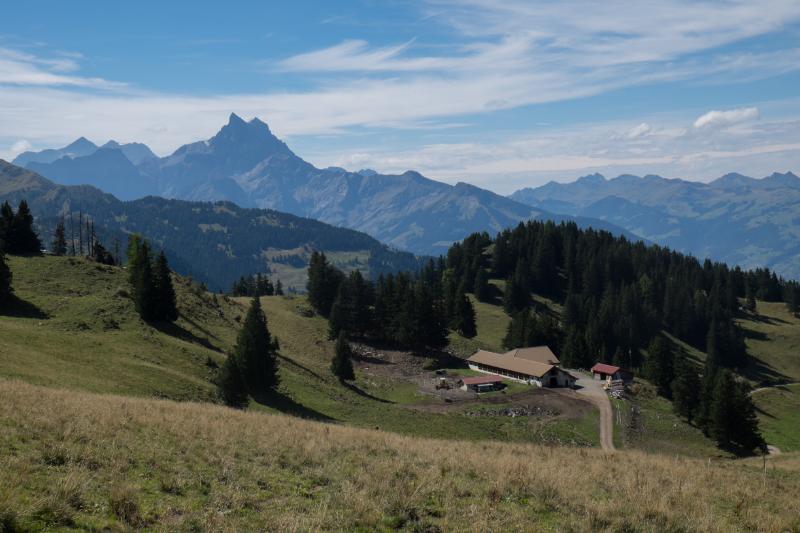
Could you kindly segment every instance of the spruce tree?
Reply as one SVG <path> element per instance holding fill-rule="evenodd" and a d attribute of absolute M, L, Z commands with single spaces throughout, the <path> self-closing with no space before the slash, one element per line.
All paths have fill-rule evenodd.
<path fill-rule="evenodd" d="M 10 250 L 11 233 L 14 217 L 14 213 L 12 208 L 8 201 L 4 201 L 0 209 L 0 242 L 2 242 L 6 251 Z"/>
<path fill-rule="evenodd" d="M 352 356 L 352 352 L 344 331 L 340 331 L 335 346 L 335 354 L 331 364 L 331 370 L 333 374 L 342 381 L 349 380 L 354 380 L 355 376 L 351 360 Z"/>
<path fill-rule="evenodd" d="M 672 398 L 672 392 L 671 386 L 675 377 L 674 370 L 674 357 L 672 349 L 668 341 L 663 337 L 659 335 L 652 340 L 648 348 L 648 357 L 645 364 L 644 371 L 645 375 L 657 388 L 659 394 L 667 398 Z"/>
<path fill-rule="evenodd" d="M 267 322 L 261 307 L 260 300 L 257 296 L 254 296 L 243 325 L 237 337 L 237 343 L 234 350 L 234 356 L 251 395 L 257 398 L 274 391 L 279 383 L 277 353 L 278 348 L 277 340 L 273 340 L 267 326 Z"/>
<path fill-rule="evenodd" d="M 58 256 L 64 256 L 67 252 L 67 245 L 66 240 L 64 220 L 62 216 L 55 229 L 52 247 L 52 254 Z"/>
<path fill-rule="evenodd" d="M 280 279 L 277 279 L 275 283 L 275 295 L 280 296 L 284 295 L 283 287 L 282 283 Z"/>
<path fill-rule="evenodd" d="M 11 284 L 12 282 L 12 274 L 6 262 L 2 241 L 0 241 L 0 305 L 4 304 L 10 297 L 13 291 Z"/>
<path fill-rule="evenodd" d="M 700 406 L 700 397 L 702 385 L 696 370 L 690 361 L 685 356 L 680 356 L 676 358 L 675 379 L 672 384 L 672 389 L 673 407 L 676 413 L 685 418 L 691 423 L 694 420 Z"/>
<path fill-rule="evenodd" d="M 467 295 L 462 293 L 456 300 L 455 317 L 453 328 L 456 331 L 462 336 L 466 338 L 474 338 L 477 334 L 477 329 L 475 321 L 476 317 L 474 308 Z"/>
<path fill-rule="evenodd" d="M 342 273 L 327 261 L 325 254 L 321 252 L 313 251 L 310 260 L 308 270 L 308 279 L 307 286 L 309 302 L 317 313 L 327 318 L 338 292 L 339 285 L 343 278 Z"/>
<path fill-rule="evenodd" d="M 38 254 L 41 250 L 41 243 L 33 228 L 33 217 L 26 201 L 21 200 L 17 211 L 12 220 L 7 245 L 7 249 L 10 253 L 27 254 Z"/>
<path fill-rule="evenodd" d="M 483 268 L 478 268 L 474 282 L 473 292 L 477 300 L 481 302 L 487 302 L 490 298 L 491 293 L 490 289 L 488 272 Z"/>
<path fill-rule="evenodd" d="M 247 386 L 234 356 L 228 356 L 219 371 L 216 382 L 219 395 L 224 404 L 230 407 L 243 409 L 247 406 L 248 400 Z"/>
<path fill-rule="evenodd" d="M 172 283 L 170 271 L 166 257 L 162 249 L 157 259 L 153 279 L 155 302 L 155 307 L 156 315 L 158 320 L 173 322 L 178 319 L 178 314 L 175 291 Z"/>
<path fill-rule="evenodd" d="M 525 270 L 523 261 L 518 261 L 513 275 L 507 280 L 504 293 L 504 308 L 508 314 L 512 314 L 528 307 L 530 300 L 530 293 L 525 274 Z"/>
<path fill-rule="evenodd" d="M 157 307 L 158 303 L 154 285 L 152 266 L 150 255 L 150 250 L 148 242 L 144 240 L 138 250 L 138 255 L 135 261 L 135 267 L 131 271 L 131 279 L 135 305 L 138 313 L 143 320 L 147 322 L 154 321 L 158 319 Z"/>
<path fill-rule="evenodd" d="M 737 383 L 732 373 L 727 370 L 721 370 L 716 380 L 709 411 L 708 428 L 709 435 L 714 438 L 719 447 L 738 452 L 751 452 L 757 449 L 765 449 L 765 444 L 763 438 L 759 433 L 756 413 L 746 385 L 741 383 Z"/>

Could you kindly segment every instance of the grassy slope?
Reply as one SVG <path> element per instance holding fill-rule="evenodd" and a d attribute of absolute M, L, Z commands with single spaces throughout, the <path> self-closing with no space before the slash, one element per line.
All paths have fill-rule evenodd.
<path fill-rule="evenodd" d="M 755 388 L 765 384 L 800 382 L 800 318 L 791 315 L 783 303 L 769 303 L 758 301 L 757 312 L 740 321 L 747 335 L 746 342 L 750 354 L 755 358 L 755 362 L 748 370 L 748 375 L 754 383 Z M 759 420 L 765 438 L 769 444 L 776 446 L 783 451 L 800 450 L 800 385 L 787 386 L 756 392 L 753 397 L 759 412 Z"/>
<path fill-rule="evenodd" d="M 206 364 L 209 358 L 219 364 L 232 347 L 248 300 L 230 300 L 197 291 L 178 278 L 176 283 L 181 319 L 173 326 L 156 330 L 140 321 L 127 294 L 126 271 L 76 259 L 48 257 L 10 258 L 16 294 L 25 304 L 21 316 L 0 316 L 0 376 L 44 385 L 139 396 L 157 396 L 183 400 L 209 400 L 214 398 L 213 372 Z M 522 418 L 500 417 L 468 418 L 457 412 L 444 414 L 415 412 L 412 404 L 425 400 L 415 394 L 416 387 L 392 380 L 380 384 L 360 378 L 350 389 L 340 384 L 328 371 L 334 344 L 327 339 L 327 325 L 324 319 L 306 316 L 307 305 L 304 297 L 269 297 L 262 300 L 271 331 L 281 340 L 281 396 L 270 406 L 253 405 L 253 408 L 345 423 L 363 427 L 376 427 L 408 434 L 447 438 L 561 442 L 590 445 L 597 444 L 596 425 L 561 421 L 549 424 Z"/>
<path fill-rule="evenodd" d="M 9 257 L 16 296 L 24 302 L 24 308 L 13 316 L 0 316 L 0 374 L 45 385 L 78 388 L 96 392 L 111 392 L 136 395 L 155 395 L 178 399 L 210 399 L 214 388 L 209 383 L 210 370 L 205 364 L 208 358 L 219 362 L 224 359 L 220 351 L 231 347 L 236 324 L 233 317 L 242 315 L 243 309 L 221 298 L 214 300 L 179 280 L 176 285 L 180 310 L 183 316 L 176 324 L 161 330 L 145 325 L 139 318 L 129 297 L 125 271 L 119 268 L 104 266 L 78 259 L 47 257 L 29 258 Z"/>
<path fill-rule="evenodd" d="M 788 531 L 800 529 L 800 512 L 796 504 L 800 483 L 791 455 L 772 463 L 763 487 L 760 462 L 707 461 L 629 452 L 609 455 L 599 451 L 506 444 L 414 439 L 385 432 L 355 429 L 251 412 L 239 412 L 211 405 L 82 393 L 38 387 L 16 381 L 0 380 L 0 470 L 9 475 L 0 476 L 0 518 L 24 528 L 38 529 L 66 527 L 121 530 L 132 526 L 164 530 L 379 530 L 403 528 L 418 531 L 500 530 L 575 531 Z"/>

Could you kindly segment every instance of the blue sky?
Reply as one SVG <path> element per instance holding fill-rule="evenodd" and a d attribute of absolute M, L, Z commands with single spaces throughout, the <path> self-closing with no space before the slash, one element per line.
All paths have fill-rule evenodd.
<path fill-rule="evenodd" d="M 503 193 L 553 180 L 566 181 L 596 170 L 608 175 L 652 173 L 706 181 L 732 170 L 760 177 L 775 171 L 800 171 L 800 4 L 795 0 L 638 2 L 573 0 L 559 1 L 421 0 L 415 1 L 278 2 L 31 2 L 6 4 L 0 36 L 0 157 L 11 158 L 21 150 L 60 146 L 82 135 L 94 140 L 142 141 L 163 155 L 186 143 L 212 136 L 231 112 L 265 120 L 297 153 L 318 166 L 370 167 L 387 173 L 413 169 L 445 182 L 468 181 Z"/>

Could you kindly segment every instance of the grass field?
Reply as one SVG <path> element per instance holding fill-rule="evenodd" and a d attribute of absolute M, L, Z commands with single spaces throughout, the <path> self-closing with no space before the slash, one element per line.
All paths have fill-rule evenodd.
<path fill-rule="evenodd" d="M 800 451 L 800 384 L 780 386 L 754 392 L 753 399 L 759 411 L 759 421 L 764 437 L 768 443 L 777 446 L 782 452 L 795 451 Z"/>
<path fill-rule="evenodd" d="M 762 383 L 768 384 L 788 382 L 800 382 L 800 319 L 789 313 L 785 304 L 758 301 L 756 313 L 748 315 L 739 322 L 746 334 L 747 351 L 756 359 L 748 370 L 748 376 L 756 386 Z"/>
<path fill-rule="evenodd" d="M 20 302 L 12 316 L 0 316 L 0 376 L 25 380 L 37 384 L 96 392 L 186 400 L 207 401 L 215 398 L 214 369 L 232 348 L 249 299 L 233 299 L 207 294 L 179 278 L 175 278 L 181 319 L 173 325 L 155 328 L 140 321 L 127 292 L 126 271 L 78 259 L 49 257 L 9 257 L 16 294 Z M 459 413 L 415 412 L 412 406 L 432 399 L 418 394 L 414 385 L 398 380 L 377 381 L 359 376 L 355 383 L 347 387 L 333 377 L 329 369 L 334 344 L 327 337 L 327 322 L 319 317 L 309 317 L 305 297 L 266 297 L 261 300 L 272 332 L 281 342 L 281 393 L 268 405 L 252 404 L 251 409 L 286 414 L 368 428 L 379 428 L 406 434 L 440 438 L 530 441 L 558 443 L 565 433 L 565 420 L 555 420 L 551 431 L 548 423 L 503 417 L 468 418 Z M 590 431 L 579 443 L 591 444 L 594 440 Z"/>
<path fill-rule="evenodd" d="M 800 513 L 795 496 L 800 492 L 797 456 L 783 456 L 771 463 L 764 481 L 760 461 L 708 461 L 627 451 L 610 454 L 594 449 L 557 448 L 518 444 L 457 442 L 414 438 L 254 412 L 241 412 L 207 404 L 103 395 L 54 389 L 0 379 L 0 522 L 6 530 L 57 530 L 67 528 L 120 531 L 139 528 L 165 531 L 244 530 L 302 531 L 318 530 L 373 531 L 389 530 L 426 531 L 794 531 L 800 528 Z"/>

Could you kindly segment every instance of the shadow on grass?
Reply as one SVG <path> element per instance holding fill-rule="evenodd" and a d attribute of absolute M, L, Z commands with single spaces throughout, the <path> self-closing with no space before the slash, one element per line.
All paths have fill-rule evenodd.
<path fill-rule="evenodd" d="M 261 396 L 254 398 L 256 402 L 262 405 L 270 407 L 284 414 L 301 418 L 306 419 L 323 422 L 336 422 L 336 419 L 330 417 L 297 402 L 288 396 L 278 392 Z"/>
<path fill-rule="evenodd" d="M 761 387 L 792 382 L 790 378 L 776 370 L 766 363 L 749 355 L 749 364 L 743 369 L 742 374 L 748 379 L 756 383 L 756 387 Z"/>
<path fill-rule="evenodd" d="M 742 316 L 752 321 L 772 325 L 783 325 L 791 323 L 778 317 L 771 317 L 764 315 L 759 314 L 756 312 L 748 312 Z"/>
<path fill-rule="evenodd" d="M 747 328 L 742 328 L 745 337 L 754 340 L 765 341 L 769 339 L 768 335 L 766 333 Z"/>
<path fill-rule="evenodd" d="M 223 350 L 210 342 L 208 338 L 200 337 L 175 323 L 162 322 L 160 323 L 152 323 L 151 326 L 165 334 L 181 340 L 202 346 L 218 353 L 223 353 Z"/>
<path fill-rule="evenodd" d="M 395 402 L 374 396 L 368 393 L 362 389 L 356 386 L 355 384 L 340 380 L 340 383 L 345 387 L 360 396 L 368 399 L 382 403 L 393 404 Z"/>
<path fill-rule="evenodd" d="M 313 370 L 283 355 L 279 354 L 277 356 L 282 363 L 286 363 L 303 371 L 320 380 L 323 380 L 323 377 Z"/>
<path fill-rule="evenodd" d="M 32 303 L 21 299 L 12 293 L 7 302 L 0 306 L 0 316 L 4 316 L 22 318 L 47 319 L 50 317 L 38 307 Z"/>

